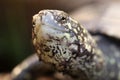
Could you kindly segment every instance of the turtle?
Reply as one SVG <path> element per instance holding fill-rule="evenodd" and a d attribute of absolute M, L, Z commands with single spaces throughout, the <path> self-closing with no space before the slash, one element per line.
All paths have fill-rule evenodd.
<path fill-rule="evenodd" d="M 65 54 L 61 53 L 61 55 L 64 55 L 62 58 L 64 58 L 64 60 L 63 61 L 60 61 L 60 63 L 62 62 L 63 64 L 60 65 L 60 64 L 58 64 L 56 65 L 56 62 L 53 62 L 54 60 L 53 61 L 49 59 L 49 60 L 45 60 L 45 58 L 47 58 L 47 57 L 40 57 L 41 55 L 40 54 L 44 53 L 44 52 L 40 53 L 40 51 L 38 49 L 41 46 L 45 46 L 41 49 L 47 52 L 48 51 L 49 52 L 50 51 L 48 47 L 46 48 L 46 45 L 43 44 L 40 44 L 40 46 L 37 45 L 36 44 L 39 44 L 36 42 L 36 40 L 35 40 L 36 38 L 35 37 L 38 36 L 38 35 L 34 34 L 37 31 L 39 32 L 39 30 L 38 30 L 39 28 L 36 28 L 36 30 L 35 29 L 33 30 L 34 32 L 32 35 L 34 35 L 33 42 L 34 45 L 37 46 L 37 51 L 36 52 L 38 53 L 38 55 L 40 58 L 38 59 L 43 60 L 44 62 L 48 62 L 51 63 L 51 61 L 53 62 L 52 64 L 54 64 L 54 65 L 52 65 L 50 64 L 52 66 L 56 67 L 56 68 L 59 68 L 57 70 L 63 72 L 64 74 L 69 74 L 72 77 L 73 80 L 74 78 L 79 80 L 119 80 L 120 79 L 120 63 L 119 63 L 119 60 L 120 60 L 120 45 L 118 43 L 119 43 L 119 40 L 100 33 L 93 33 L 91 32 L 91 34 L 93 37 L 91 38 L 90 34 L 87 31 L 86 29 L 84 29 L 84 27 L 82 27 L 80 24 L 78 25 L 78 23 L 75 20 L 68 16 L 68 14 L 62 11 L 58 11 L 58 10 L 44 10 L 39 12 L 40 12 L 34 16 L 35 20 L 37 19 L 38 22 L 41 19 L 38 17 L 37 17 L 42 15 L 43 17 L 42 17 L 42 19 L 44 22 L 49 22 L 49 18 L 51 20 L 52 18 L 50 17 L 51 15 L 57 15 L 57 16 L 60 15 L 59 17 L 54 17 L 54 19 L 56 19 L 56 21 L 60 22 L 59 21 L 62 22 L 62 24 L 67 23 L 64 21 L 69 20 L 69 23 L 72 23 L 73 20 L 73 24 L 74 22 L 77 23 L 77 26 L 80 26 L 81 29 L 80 29 L 81 30 L 82 29 L 83 32 L 80 33 L 81 34 L 81 33 L 84 33 L 83 37 L 85 36 L 85 38 L 82 38 L 85 39 L 83 40 L 83 43 L 84 41 L 87 41 L 85 42 L 85 45 L 81 44 L 78 45 L 77 47 L 79 47 L 79 45 L 80 45 L 81 48 L 83 49 L 81 50 L 81 54 L 83 53 L 87 53 L 85 55 L 87 55 L 87 59 L 86 56 L 83 55 L 81 56 L 81 55 L 77 54 L 77 52 L 71 53 L 71 55 L 68 54 L 66 55 Z M 16 80 L 20 80 L 18 79 L 18 76 L 19 78 L 23 78 L 24 75 L 24 78 L 25 78 L 25 75 L 24 74 L 26 74 L 26 72 L 31 73 L 29 72 L 31 70 L 31 65 L 33 69 L 36 67 L 34 65 L 36 65 L 36 62 L 39 63 L 38 60 L 33 61 L 34 62 L 29 64 L 29 66 L 26 67 L 26 68 L 22 68 L 22 71 L 23 73 L 21 73 L 15 78 Z M 84 66 L 81 67 L 80 65 L 79 67 L 75 67 L 78 66 L 79 64 L 76 63 L 75 66 L 70 66 L 74 64 L 68 64 L 68 63 L 71 63 L 72 62 L 72 59 L 75 59 L 76 60 L 77 58 L 75 58 L 79 56 L 79 57 L 81 57 L 86 60 L 85 61 L 83 61 Z M 73 46 L 79 43 L 78 42 L 80 42 L 80 41 L 82 42 L 82 39 L 80 39 L 80 41 L 76 41 L 76 39 L 73 40 L 75 41 L 74 45 L 72 46 L 72 48 L 71 48 L 71 44 L 67 45 L 70 46 L 70 49 L 72 49 L 72 51 L 76 51 L 72 49 L 72 48 L 75 48 L 76 46 Z M 71 35 L 70 36 L 72 36 L 72 35 L 75 36 L 76 35 L 75 33 L 77 33 L 80 30 L 78 29 L 78 31 L 74 30 L 74 34 L 72 34 L 73 32 L 71 30 L 68 30 L 68 31 L 71 31 Z M 39 24 L 39 22 L 33 23 L 33 26 L 36 26 L 36 23 L 38 23 L 37 26 L 38 26 L 42 24 Z M 61 59 L 59 56 L 60 56 L 60 55 L 55 56 L 59 59 L 55 61 L 57 61 Z M 53 37 L 49 35 L 49 36 L 46 36 L 46 38 L 49 37 L 51 40 Z M 55 69 L 53 69 L 53 74 L 57 71 Z M 63 30 L 63 28 L 58 28 L 58 30 Z M 49 55 L 50 58 L 54 57 L 52 55 Z M 94 43 L 94 39 L 96 39 L 96 44 Z M 65 34 L 67 36 L 67 38 L 69 38 L 69 35 Z M 89 40 L 86 40 L 86 36 L 87 38 L 89 37 Z M 47 43 L 47 42 L 44 42 L 44 40 L 42 41 L 42 43 Z M 58 40 L 59 38 L 55 38 L 55 40 L 57 40 L 60 41 Z M 46 18 L 48 18 L 48 21 L 46 21 Z M 57 25 L 56 24 L 52 22 L 52 24 Z M 71 57 L 68 57 L 68 56 L 71 56 L 72 55 L 72 58 Z M 96 44 L 99 45 L 96 47 Z M 49 28 L 46 29 L 51 30 Z M 56 51 L 54 55 L 57 53 Z M 87 64 L 84 64 L 85 63 L 87 62 Z M 43 14 L 46 16 L 43 16 Z M 61 26 L 61 25 L 58 25 L 58 26 Z M 69 29 L 70 29 L 70 26 L 69 26 Z M 53 33 L 54 35 L 57 35 Z M 59 33 L 59 34 L 62 34 L 62 33 Z M 49 47 L 51 48 L 51 45 Z M 60 49 L 60 47 L 57 48 Z M 70 53 L 69 50 L 68 53 Z M 81 60 L 79 62 L 82 62 Z M 75 26 L 75 24 L 74 25 L 73 27 Z M 59 12 L 60 14 L 58 14 Z M 66 16 L 68 17 L 66 18 Z M 56 30 L 56 28 L 54 28 Z M 59 35 L 60 37 L 61 35 Z M 62 40 L 64 40 L 64 38 Z M 91 45 L 90 47 L 89 45 Z M 85 50 L 86 52 L 84 52 Z M 74 53 L 76 53 L 75 55 Z M 30 58 L 31 60 L 33 60 Z M 76 62 L 75 60 L 74 62 Z M 82 69 L 81 71 L 80 69 Z M 62 20 L 62 21 L 59 20 Z M 35 21 L 32 21 L 35 22 Z M 50 22 L 51 25 L 51 22 Z M 54 27 L 54 26 L 51 26 Z M 66 38 L 65 38 L 66 41 Z M 64 45 L 65 43 L 63 44 Z M 66 48 L 66 47 L 63 47 Z M 71 61 L 71 62 L 68 62 Z M 32 64 L 35 63 L 35 64 Z M 72 70 L 75 69 L 75 70 Z M 89 41 L 90 40 L 90 42 Z M 82 51 L 83 50 L 83 52 Z M 96 54 L 97 53 L 97 55 Z M 66 57 L 67 56 L 67 58 Z M 26 61 L 27 62 L 27 60 Z M 41 65 L 41 63 L 40 64 Z"/>

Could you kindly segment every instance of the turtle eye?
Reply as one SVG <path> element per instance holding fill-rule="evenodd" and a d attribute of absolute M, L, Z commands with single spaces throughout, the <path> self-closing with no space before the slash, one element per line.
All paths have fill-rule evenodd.
<path fill-rule="evenodd" d="M 57 15 L 56 14 L 55 19 L 58 23 L 63 24 L 67 22 L 68 20 L 68 15 L 66 13 L 62 13 Z"/>
<path fill-rule="evenodd" d="M 65 21 L 66 19 L 67 18 L 63 16 L 61 19 L 61 21 Z"/>
<path fill-rule="evenodd" d="M 59 22 L 64 23 L 67 21 L 67 17 L 63 16 L 61 16 L 59 20 Z"/>

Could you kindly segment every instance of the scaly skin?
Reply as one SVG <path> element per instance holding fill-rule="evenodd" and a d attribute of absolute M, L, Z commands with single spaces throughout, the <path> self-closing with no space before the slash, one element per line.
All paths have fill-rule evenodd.
<path fill-rule="evenodd" d="M 55 66 L 56 70 L 61 71 L 64 73 L 66 73 L 76 77 L 78 77 L 79 80 L 98 80 L 98 79 L 104 72 L 104 68 L 105 64 L 104 59 L 102 52 L 98 49 L 96 44 L 94 40 L 93 40 L 91 36 L 86 29 L 73 19 L 66 13 L 62 11 L 56 10 L 42 10 L 37 14 L 33 16 L 33 26 L 32 35 L 33 43 L 36 52 L 39 57 L 39 59 L 43 61 L 44 62 L 52 64 Z"/>

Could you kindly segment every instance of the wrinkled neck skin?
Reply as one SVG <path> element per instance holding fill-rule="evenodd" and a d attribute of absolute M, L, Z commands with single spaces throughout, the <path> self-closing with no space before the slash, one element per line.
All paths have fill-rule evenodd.
<path fill-rule="evenodd" d="M 66 23 L 62 24 L 57 23 L 55 19 L 56 15 L 57 17 L 59 12 L 59 14 L 66 14 L 66 13 L 56 10 L 46 10 L 40 12 L 33 17 L 33 19 L 35 22 L 32 33 L 33 40 L 33 44 L 35 47 L 36 52 L 38 55 L 40 60 L 41 60 L 44 62 L 53 64 L 58 71 L 63 71 L 61 72 L 66 73 L 71 75 L 74 77 L 78 77 L 78 79 L 83 80 L 94 80 L 101 76 L 103 74 L 105 65 L 104 58 L 101 51 L 98 49 L 96 44 L 95 43 L 95 42 L 85 28 L 80 25 L 79 24 L 78 22 L 74 20 L 70 17 L 68 17 Z"/>

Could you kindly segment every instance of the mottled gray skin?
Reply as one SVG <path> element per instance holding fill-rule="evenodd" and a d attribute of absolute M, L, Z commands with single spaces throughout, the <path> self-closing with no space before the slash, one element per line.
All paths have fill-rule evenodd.
<path fill-rule="evenodd" d="M 105 75 L 101 75 L 103 74 L 106 68 L 106 63 L 103 56 L 102 52 L 98 49 L 96 44 L 95 42 L 85 28 L 81 26 L 78 22 L 73 19 L 66 13 L 62 11 L 56 10 L 42 10 L 37 14 L 33 16 L 33 28 L 32 32 L 33 44 L 35 47 L 36 52 L 38 55 L 40 60 L 41 60 L 44 62 L 53 64 L 55 66 L 56 70 L 61 71 L 64 73 L 66 73 L 71 75 L 74 77 L 78 77 L 79 80 L 99 80 L 101 76 L 103 77 Z"/>

